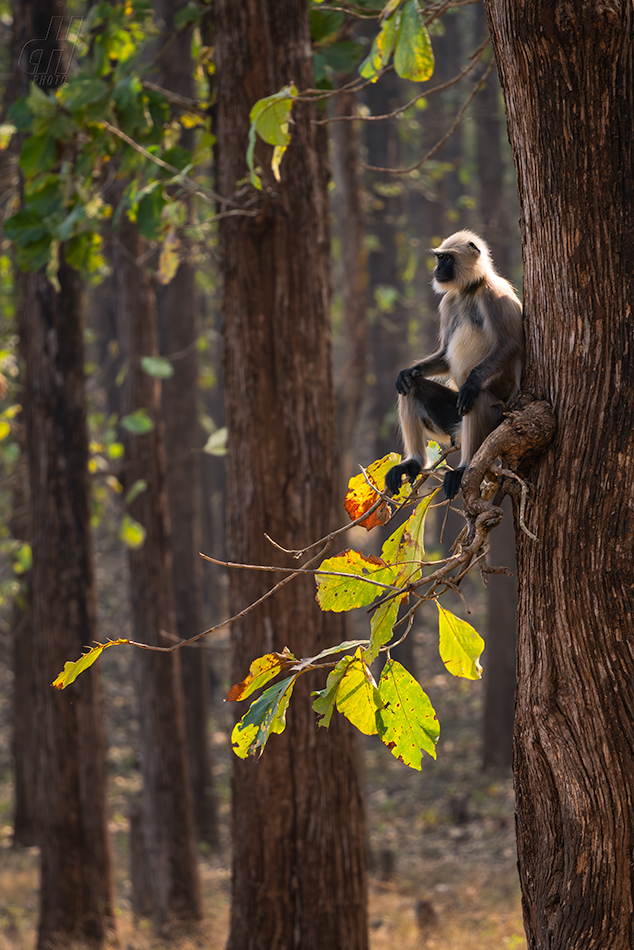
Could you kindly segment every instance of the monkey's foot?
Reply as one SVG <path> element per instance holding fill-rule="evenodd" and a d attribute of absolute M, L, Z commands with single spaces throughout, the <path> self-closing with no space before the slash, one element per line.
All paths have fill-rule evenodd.
<path fill-rule="evenodd" d="M 446 473 L 443 484 L 443 490 L 446 498 L 451 499 L 455 497 L 459 491 L 463 475 L 466 469 L 466 465 L 465 467 L 460 467 Z"/>
<path fill-rule="evenodd" d="M 385 483 L 387 491 L 393 496 L 398 494 L 401 487 L 403 476 L 407 477 L 408 481 L 413 481 L 422 470 L 420 463 L 414 459 L 409 459 L 393 467 L 387 472 Z"/>

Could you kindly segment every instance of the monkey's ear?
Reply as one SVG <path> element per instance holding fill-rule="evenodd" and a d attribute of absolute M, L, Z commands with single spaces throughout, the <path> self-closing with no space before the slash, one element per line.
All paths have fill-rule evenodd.
<path fill-rule="evenodd" d="M 470 247 L 475 251 L 478 256 L 480 256 L 481 252 L 480 250 L 475 243 L 470 241 L 469 243 L 469 247 Z"/>

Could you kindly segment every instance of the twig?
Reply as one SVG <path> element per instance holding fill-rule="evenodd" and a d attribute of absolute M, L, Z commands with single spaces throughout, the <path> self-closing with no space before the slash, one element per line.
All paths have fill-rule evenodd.
<path fill-rule="evenodd" d="M 226 217 L 232 214 L 239 214 L 252 217 L 259 215 L 259 210 L 249 211 L 243 208 L 231 198 L 221 196 L 209 189 L 200 185 L 183 173 L 177 168 L 154 155 L 120 129 L 105 120 L 99 120 L 98 124 L 102 126 L 123 141 L 148 160 L 174 175 L 185 188 L 197 196 L 208 202 L 231 206 L 237 210 L 230 212 L 221 212 L 215 218 Z"/>
<path fill-rule="evenodd" d="M 199 552 L 200 557 L 217 565 L 228 568 L 243 569 L 254 571 L 280 573 L 291 573 L 295 575 L 303 574 L 325 576 L 340 577 L 350 579 L 361 580 L 368 584 L 388 590 L 399 591 L 402 589 L 382 582 L 377 581 L 359 574 L 353 574 L 341 572 L 319 570 L 313 570 L 302 568 L 287 568 L 278 566 L 264 565 L 256 565 L 222 561 Z M 384 568 L 377 568 L 377 570 L 384 570 Z"/>

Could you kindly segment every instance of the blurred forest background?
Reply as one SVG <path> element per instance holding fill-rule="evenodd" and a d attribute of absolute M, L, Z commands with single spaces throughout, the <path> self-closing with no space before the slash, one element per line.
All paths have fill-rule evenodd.
<path fill-rule="evenodd" d="M 48 684 L 91 640 L 188 638 L 227 619 L 234 611 L 227 568 L 199 559 L 198 551 L 224 561 L 227 557 L 227 511 L 236 533 L 236 478 L 226 476 L 228 386 L 250 413 L 251 378 L 227 377 L 228 247 L 220 232 L 227 209 L 250 210 L 246 178 L 234 206 L 207 197 L 219 187 L 218 104 L 225 6 L 155 0 L 153 29 L 132 3 L 117 9 L 144 24 L 137 32 L 119 22 L 118 42 L 131 44 L 147 97 L 167 89 L 163 126 L 180 131 L 167 163 L 177 164 L 176 146 L 196 152 L 190 192 L 176 178 L 164 186 L 179 211 L 166 201 L 152 209 L 130 190 L 149 162 L 130 144 L 90 173 L 110 205 L 136 201 L 135 223 L 123 215 L 103 216 L 94 266 L 58 249 L 57 271 L 45 256 L 27 272 L 18 269 L 30 246 L 10 228 L 0 247 L 0 681 L 0 948 L 44 946 L 56 933 L 141 948 L 176 940 L 184 946 L 225 947 L 230 930 L 231 858 L 240 826 L 231 820 L 233 709 L 222 700 L 258 653 L 241 649 L 225 626 L 168 660 L 152 662 L 128 645 L 107 651 L 82 684 L 56 695 Z M 378 2 L 312 5 L 311 22 L 316 87 L 341 92 L 318 105 L 320 146 L 328 172 L 332 361 L 340 467 L 337 497 L 360 465 L 397 450 L 394 381 L 400 369 L 431 351 L 438 328 L 428 249 L 458 228 L 471 228 L 489 242 L 497 269 L 521 291 L 522 271 L 515 184 L 500 90 L 492 63 L 481 4 L 461 1 L 425 7 L 435 60 L 434 75 L 423 85 L 387 71 L 378 82 L 348 89 L 377 29 Z M 422 773 L 409 771 L 375 740 L 358 736 L 358 762 L 366 814 L 365 848 L 369 867 L 369 946 L 523 948 L 510 770 L 514 675 L 514 578 L 494 576 L 485 592 L 478 579 L 464 583 L 471 622 L 487 641 L 482 683 L 451 680 L 437 656 L 435 621 L 420 614 L 398 657 L 430 694 L 442 726 L 437 761 L 425 760 Z M 54 15 L 84 30 L 94 4 L 0 2 L 4 132 L 0 169 L 2 219 L 27 206 L 30 169 L 17 161 L 25 137 L 41 134 L 12 118 L 11 108 L 33 79 L 19 55 Z M 68 395 L 46 361 L 46 329 L 68 327 L 75 307 L 80 336 L 67 340 L 65 380 L 73 380 L 73 354 L 78 355 L 86 377 L 83 409 L 80 379 Z M 499 533 L 493 562 L 513 566 L 513 533 L 510 516 Z M 68 539 L 80 508 L 85 450 L 89 506 L 86 526 Z M 381 543 L 356 527 L 348 545 L 378 551 Z M 68 77 L 81 65 L 75 32 L 67 41 Z M 51 704 L 64 701 L 71 710 L 60 715 L 64 731 L 53 734 Z M 443 544 L 449 544 L 461 527 L 459 515 L 451 515 Z M 72 571 L 68 551 L 82 544 L 89 550 Z M 76 895 L 92 888 L 99 895 L 95 912 Z M 168 776 L 174 785 L 152 797 L 147 788 Z M 270 455 L 261 465 L 277 474 L 285 460 Z M 162 853 L 179 874 L 156 873 Z M 439 548 L 440 523 L 431 525 L 428 546 Z M 407 168 L 432 155 L 408 175 L 376 170 Z M 267 845 L 241 838 L 241 848 L 255 851 Z M 87 443 L 72 448 L 86 419 Z M 312 538 L 279 538 L 295 548 Z M 67 882 L 59 866 L 77 864 Z M 464 616 L 465 604 L 456 596 L 452 609 Z M 38 570 L 32 553 L 48 550 Z M 92 830 L 79 830 L 82 809 Z M 51 630 L 64 626 L 53 650 Z M 50 760 L 64 764 L 54 779 Z M 273 737 L 264 757 L 277 755 Z"/>

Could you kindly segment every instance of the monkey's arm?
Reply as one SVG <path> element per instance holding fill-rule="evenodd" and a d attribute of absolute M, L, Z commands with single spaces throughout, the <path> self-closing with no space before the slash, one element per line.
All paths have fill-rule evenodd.
<path fill-rule="evenodd" d="M 445 347 L 442 347 L 432 355 L 414 364 L 412 367 L 402 370 L 397 377 L 396 386 L 397 392 L 401 395 L 405 396 L 409 394 L 414 385 L 414 380 L 418 377 L 427 377 L 439 374 L 444 374 L 449 372 L 449 365 Z"/>
<path fill-rule="evenodd" d="M 477 397 L 486 384 L 502 400 L 510 399 L 517 390 L 519 369 L 523 354 L 523 336 L 520 304 L 513 299 L 508 297 L 489 298 L 487 309 L 494 341 L 490 351 L 486 357 L 472 369 L 458 392 L 457 407 L 459 414 L 464 416 L 471 411 Z"/>

